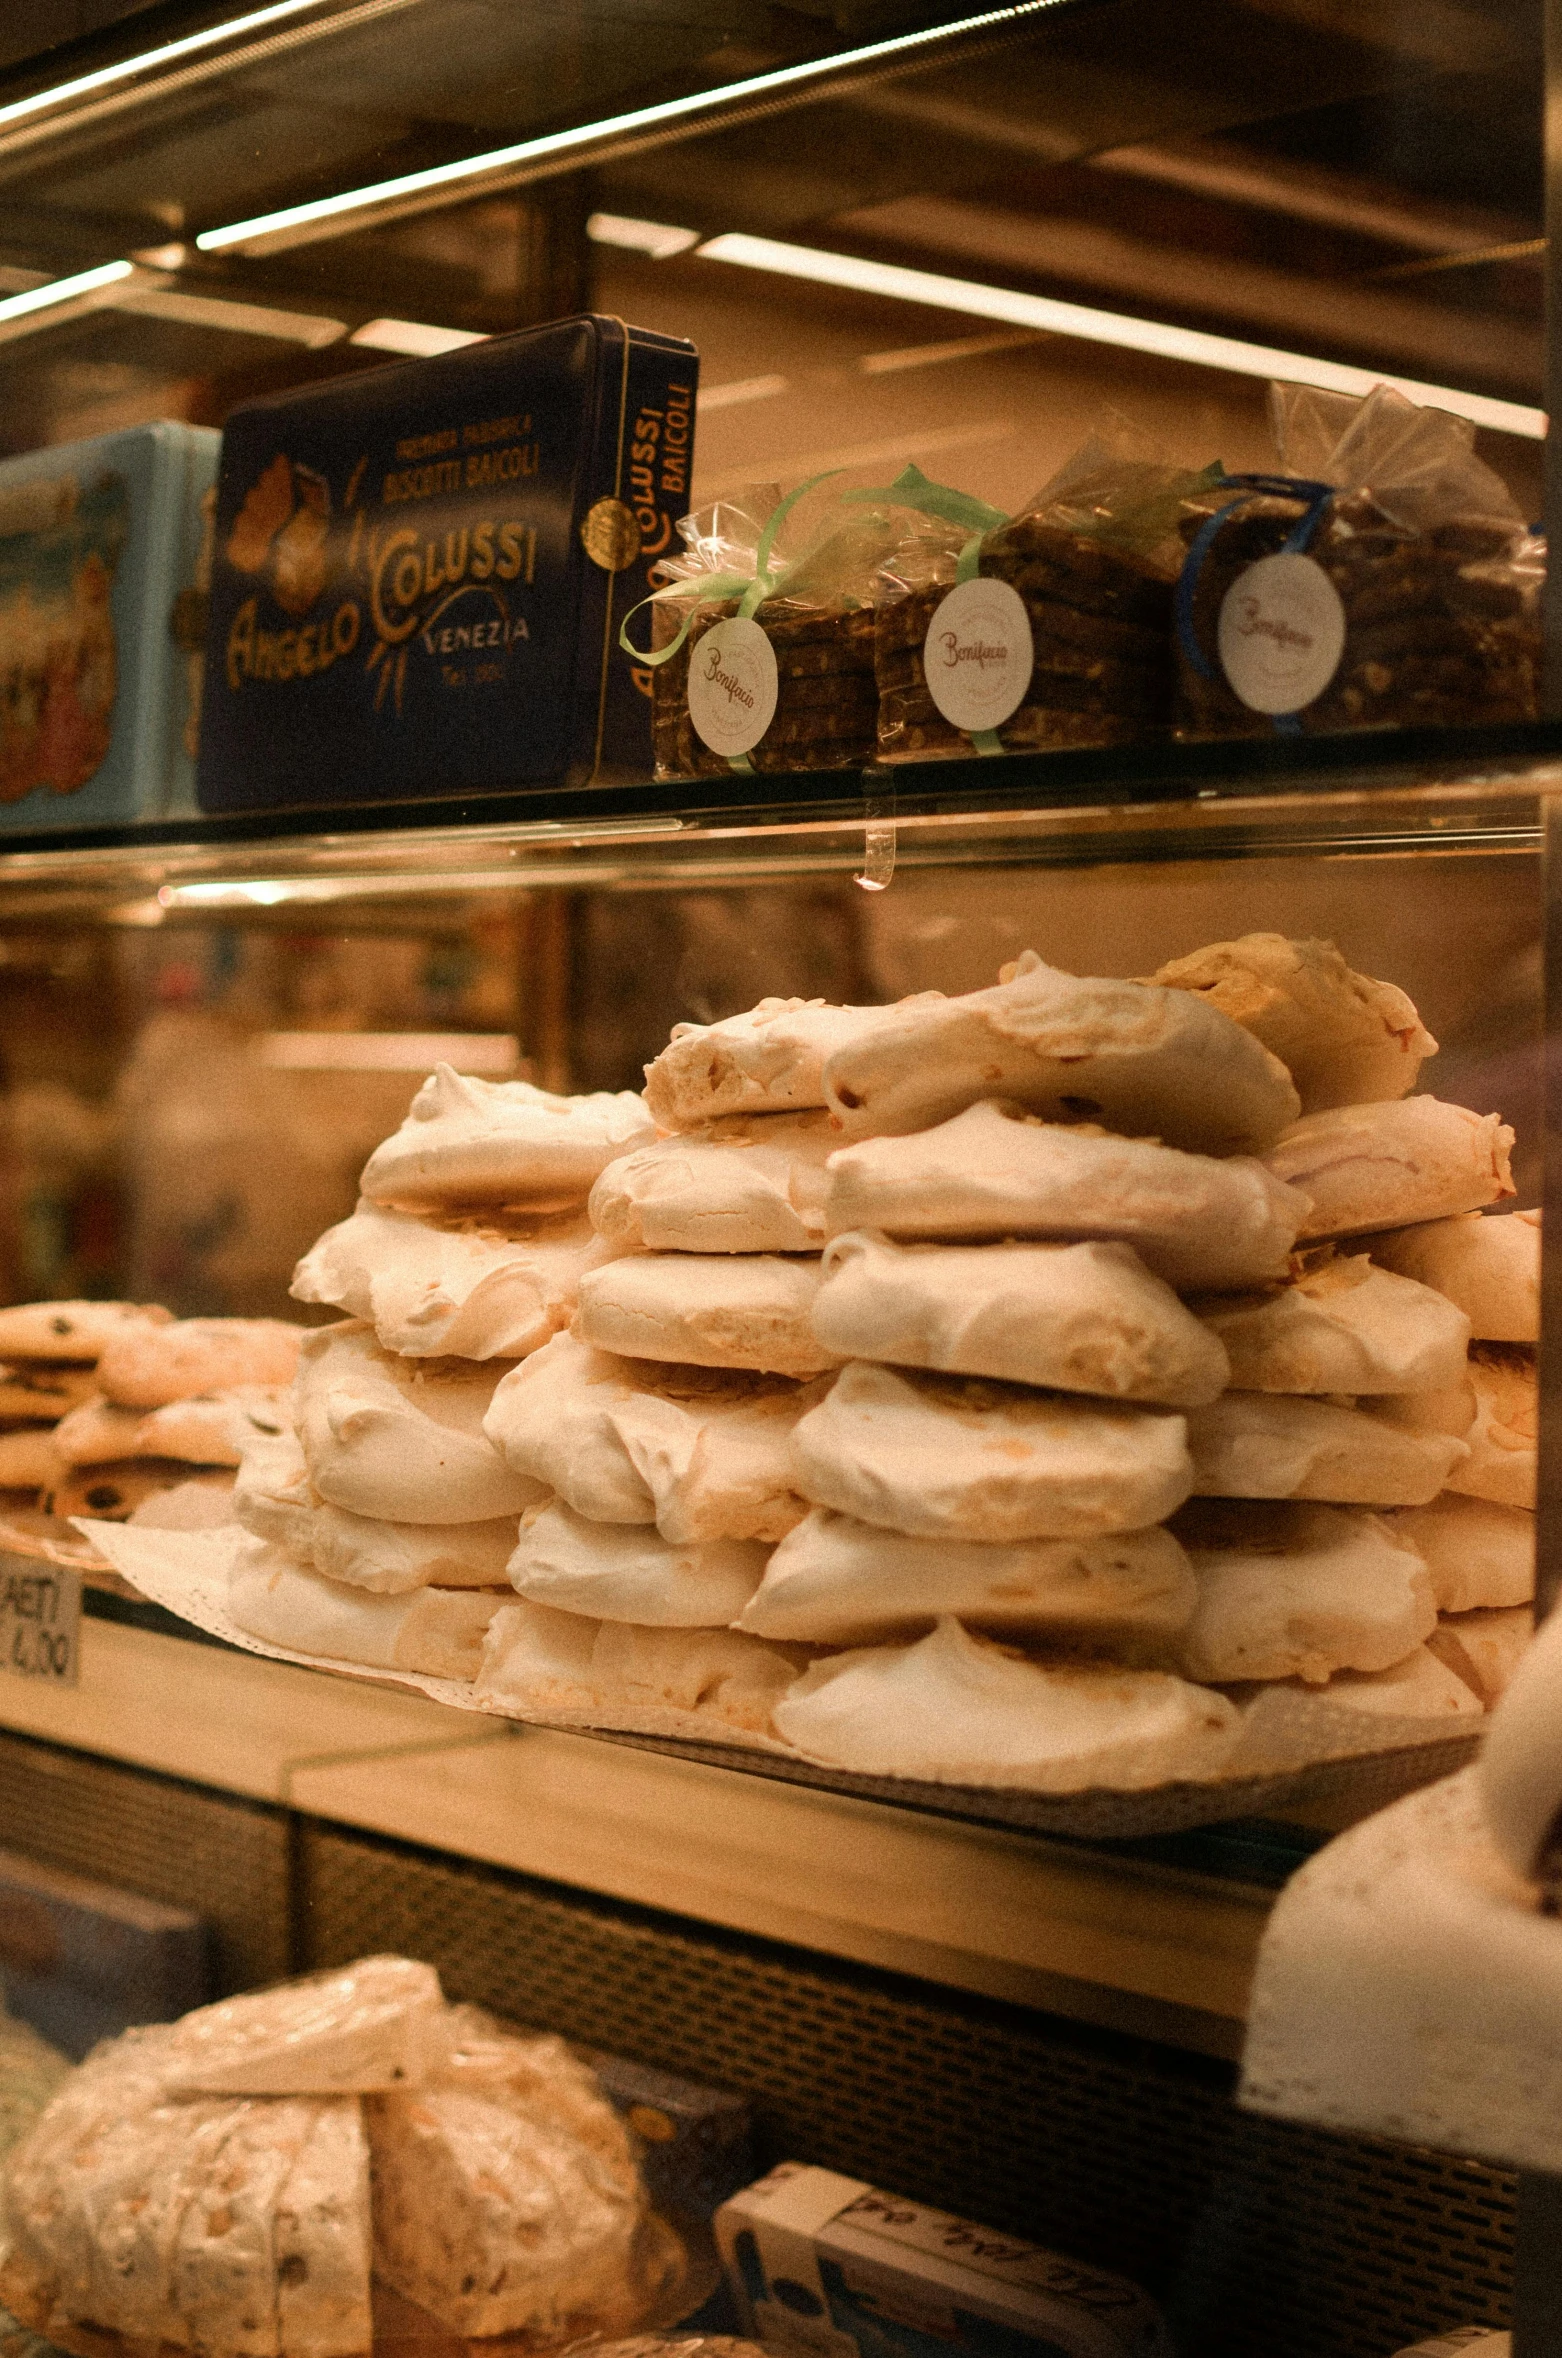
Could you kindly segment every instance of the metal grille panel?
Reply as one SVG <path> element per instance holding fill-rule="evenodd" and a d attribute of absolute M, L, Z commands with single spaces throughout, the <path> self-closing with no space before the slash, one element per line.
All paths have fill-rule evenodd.
<path fill-rule="evenodd" d="M 289 1835 L 283 1813 L 156 1774 L 0 1732 L 0 1845 L 57 1868 L 92 1876 L 145 1896 L 192 1910 L 214 1929 L 216 1985 L 222 1992 L 274 1980 L 289 1971 Z"/>
<path fill-rule="evenodd" d="M 756 2104 L 761 2160 L 806 2157 L 1139 2277 L 1171 2305 L 1184 2349 L 1223 2358 L 1378 2358 L 1456 2321 L 1506 2322 L 1513 2192 L 1511 2177 L 1472 2162 L 1249 2119 L 1234 2111 L 1225 2067 L 1010 2007 L 672 1922 L 532 1880 L 316 1826 L 301 1844 L 301 1922 L 311 1963 L 341 1962 L 371 1946 L 406 1949 L 438 1965 L 449 1991 L 525 2021 L 746 2092 Z"/>
<path fill-rule="evenodd" d="M 1233 2109 L 1225 2066 L 1025 2011 L 666 1918 L 560 1887 L 314 1823 L 135 1769 L 0 1733 L 0 1841 L 37 1859 L 196 1909 L 217 1928 L 222 1987 L 241 1987 L 378 1949 L 399 1949 L 437 1964 L 450 1992 L 583 2041 L 746 2092 L 756 2107 L 760 2160 L 808 2157 L 1138 2277 L 1168 2302 L 1183 2350 L 1200 2358 L 1378 2358 L 1458 2322 L 1506 2323 L 1511 2252 L 1513 2181 L 1478 2163 L 1246 2118 Z"/>

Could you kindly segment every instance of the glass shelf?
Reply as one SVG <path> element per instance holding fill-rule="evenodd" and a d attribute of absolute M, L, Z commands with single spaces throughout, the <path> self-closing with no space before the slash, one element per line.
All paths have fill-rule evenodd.
<path fill-rule="evenodd" d="M 295 915 L 307 906 L 553 887 L 694 886 L 704 881 L 854 873 L 863 866 L 866 827 L 892 825 L 899 867 L 1064 865 L 1313 852 L 1342 855 L 1470 848 L 1532 852 L 1540 845 L 1540 800 L 1562 786 L 1562 725 L 1546 723 L 1494 731 L 1397 732 L 1354 738 L 1178 745 L 766 780 L 767 800 L 736 803 L 726 781 L 675 781 L 403 806 L 281 812 L 242 820 L 201 818 L 15 839 L 0 855 L 0 913 L 19 917 L 88 914 L 127 925 L 154 925 L 170 914 Z"/>

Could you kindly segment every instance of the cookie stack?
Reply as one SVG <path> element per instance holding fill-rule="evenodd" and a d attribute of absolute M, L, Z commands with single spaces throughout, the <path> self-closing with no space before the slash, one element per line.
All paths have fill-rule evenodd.
<path fill-rule="evenodd" d="M 1308 733 L 1367 727 L 1494 723 L 1535 717 L 1540 655 L 1538 592 L 1544 565 L 1518 519 L 1471 514 L 1412 533 L 1390 518 L 1365 491 L 1335 497 L 1307 551 L 1339 594 L 1346 627 L 1342 657 L 1326 688 L 1300 715 Z M 1219 624 L 1227 595 L 1246 568 L 1285 549 L 1306 514 L 1305 500 L 1267 495 L 1249 501 L 1221 522 L 1191 590 L 1191 627 L 1210 677 L 1198 670 L 1184 646 L 1178 649 L 1178 733 L 1185 736 L 1269 734 L 1269 715 L 1249 708 L 1228 684 L 1219 659 Z M 1225 495 L 1217 491 L 1184 525 L 1190 542 Z"/>
<path fill-rule="evenodd" d="M 67 1414 L 97 1394 L 95 1370 L 101 1351 L 126 1324 L 148 1326 L 168 1322 L 172 1314 L 160 1307 L 96 1301 L 53 1301 L 0 1308 L 0 1486 L 12 1510 L 36 1508 L 40 1497 L 54 1492 L 62 1477 L 63 1465 L 54 1445 L 54 1434 Z"/>
<path fill-rule="evenodd" d="M 740 1628 L 844 1650 L 815 1661 L 775 1709 L 776 1730 L 806 1756 L 841 1768 L 979 1783 L 1142 1783 L 1209 1770 L 1235 1740 L 1236 1706 L 1180 1674 L 1176 1645 L 1195 1607 L 1195 1584 L 1183 1550 L 1163 1526 L 1191 1488 L 1186 1418 L 1227 1384 L 1225 1349 L 1178 1297 L 1176 1286 L 1282 1272 L 1304 1205 L 1241 1153 L 1273 1142 L 1297 1107 L 1286 1071 L 1249 1034 L 1192 996 L 1058 974 L 1029 953 L 988 992 L 907 1002 L 829 1048 L 819 1086 L 845 1143 L 827 1166 L 824 1257 L 813 1331 L 848 1363 L 793 1443 L 798 1485 L 812 1511 L 777 1550 Z"/>
<path fill-rule="evenodd" d="M 1176 1520 L 1207 1594 L 1234 1607 L 1224 1636 L 1211 1643 L 1207 1618 L 1195 1618 L 1186 1657 L 1198 1676 L 1226 1679 L 1291 1675 L 1314 1682 L 1341 1671 L 1329 1694 L 1358 1708 L 1464 1714 L 1495 1699 L 1532 1631 L 1536 1406 L 1534 1361 L 1539 1309 L 1539 1215 L 1482 1216 L 1511 1193 L 1512 1131 L 1497 1118 L 1408 1091 L 1435 1045 L 1402 992 L 1351 973 L 1330 947 L 1256 936 L 1175 962 L 1158 979 L 1202 994 L 1265 1037 L 1293 1070 L 1305 1111 L 1265 1160 L 1272 1174 L 1308 1197 L 1291 1282 L 1275 1293 L 1195 1303 L 1230 1355 L 1233 1390 L 1189 1421 L 1198 1500 Z M 1253 1599 L 1269 1606 L 1314 1557 L 1333 1563 L 1342 1599 L 1373 1600 L 1377 1626 L 1248 1619 Z M 1384 1541 L 1403 1551 L 1390 1579 Z M 1352 1574 L 1353 1550 L 1379 1570 Z"/>
<path fill-rule="evenodd" d="M 223 1521 L 242 1448 L 255 1433 L 278 1432 L 287 1421 L 285 1390 L 295 1367 L 300 1330 L 279 1322 L 220 1319 L 176 1321 L 159 1305 L 61 1300 L 0 1309 L 0 1485 L 16 1508 L 37 1508 L 54 1517 L 81 1515 L 190 1529 Z"/>
<path fill-rule="evenodd" d="M 525 1603 L 497 1617 L 479 1692 L 496 1705 L 549 1706 L 657 1731 L 746 1739 L 770 1734 L 772 1709 L 808 1657 L 735 1628 L 764 1576 L 770 1552 L 807 1514 L 794 1474 L 793 1437 L 802 1418 L 824 1398 L 841 1356 L 815 1334 L 826 1159 L 839 1140 L 822 1100 L 820 1070 L 831 1045 L 883 1020 L 886 1011 L 775 999 L 721 1026 L 682 1026 L 648 1073 L 647 1108 L 665 1133 L 605 1169 L 588 1207 L 607 1259 L 583 1277 L 574 1328 L 517 1368 L 498 1388 L 486 1428 L 513 1467 L 554 1490 L 555 1503 L 526 1522 L 510 1576 Z"/>
<path fill-rule="evenodd" d="M 369 1158 L 355 1214 L 324 1235 L 295 1272 L 295 1297 L 347 1311 L 347 1320 L 309 1332 L 300 1351 L 292 1428 L 246 1451 L 233 1506 L 247 1533 L 231 1580 L 230 1607 L 238 1626 L 277 1645 L 365 1665 L 469 1679 L 476 1670 L 525 1510 L 544 1503 L 543 1486 L 508 1467 L 482 1429 L 498 1381 L 571 1319 L 581 1274 L 596 1252 L 584 1201 L 600 1169 L 653 1130 L 641 1099 L 628 1093 L 562 1098 L 521 1083 L 488 1084 L 441 1067 L 419 1091 L 403 1125 Z"/>
<path fill-rule="evenodd" d="M 142 1313 L 119 1319 L 103 1342 L 89 1389 L 61 1419 L 50 1437 L 57 1470 L 43 1496 L 45 1512 L 174 1528 L 205 1528 L 229 1519 L 234 1476 L 246 1446 L 284 1434 L 290 1422 L 289 1394 L 304 1330 L 282 1321 L 216 1318 L 169 1320 L 166 1313 Z"/>
<path fill-rule="evenodd" d="M 1441 1615 L 1431 1647 L 1490 1702 L 1496 1699 L 1533 1631 L 1538 1415 L 1536 1348 L 1539 1337 L 1541 1214 L 1521 1211 L 1498 1217 L 1475 1213 L 1444 1217 L 1362 1240 L 1375 1265 L 1433 1288 L 1469 1320 L 1472 1339 L 1462 1380 L 1437 1395 L 1407 1404 L 1414 1415 L 1463 1440 L 1469 1453 L 1454 1465 L 1443 1491 L 1425 1507 L 1400 1513 L 1394 1523 L 1426 1561 Z"/>
<path fill-rule="evenodd" d="M 756 771 L 793 771 L 858 767 L 873 757 L 878 714 L 873 608 L 861 599 L 777 594 L 763 601 L 752 616 L 771 643 L 778 669 L 775 714 L 747 758 Z M 695 611 L 683 646 L 653 674 L 653 740 L 658 778 L 731 774 L 727 759 L 707 746 L 696 731 L 689 711 L 689 673 L 699 660 L 699 642 L 717 624 L 738 614 L 736 598 L 703 603 Z"/>
<path fill-rule="evenodd" d="M 1352 971 L 1332 945 L 1255 934 L 1175 962 L 1148 981 L 1071 977 L 1026 954 L 991 989 L 861 1009 L 777 998 L 713 1025 L 679 1025 L 639 1096 L 562 1098 L 438 1074 L 364 1172 L 364 1203 L 301 1264 L 294 1291 L 352 1314 L 303 1345 L 296 1432 L 247 1453 L 235 1505 L 252 1538 L 233 1578 L 233 1618 L 270 1641 L 338 1659 L 473 1678 L 477 1703 L 526 1719 L 782 1746 L 832 1769 L 1048 1791 L 1216 1774 L 1257 1698 L 1290 1692 L 1397 1718 L 1478 1716 L 1526 1633 L 1533 1569 L 1535 1218 L 1485 1216 L 1511 1189 L 1504 1124 L 1411 1090 L 1435 1044 L 1401 991 Z"/>
<path fill-rule="evenodd" d="M 1087 447 L 1032 503 L 985 535 L 977 562 L 979 576 L 1008 583 L 1024 604 L 1034 652 L 1024 699 L 995 732 L 1003 748 L 1016 751 L 1125 744 L 1164 733 L 1170 723 L 1175 675 L 1171 625 L 1178 548 L 1172 528 L 1181 495 L 1194 479 L 1155 463 L 1106 459 Z M 928 685 L 924 649 L 931 624 L 955 577 L 956 542 L 947 561 L 932 563 L 937 579 L 903 586 L 888 567 L 877 611 L 875 665 L 879 696 L 879 753 L 885 759 L 925 759 L 973 752 L 972 737 L 943 717 Z"/>
<path fill-rule="evenodd" d="M 705 1658 L 749 1662 L 750 1726 L 832 1766 L 990 1782 L 1149 1781 L 1206 1767 L 1233 1739 L 1236 1707 L 1167 1668 L 1168 1641 L 1193 1612 L 1194 1579 L 1161 1522 L 1188 1494 L 1184 1408 L 1216 1396 L 1226 1381 L 1225 1352 L 1126 1239 L 1170 1231 L 1169 1258 L 1185 1278 L 1281 1271 L 1304 1204 L 1260 1170 L 1189 1150 L 1272 1142 L 1297 1107 L 1284 1070 L 1246 1032 L 1189 996 L 1057 976 L 1030 957 L 994 992 L 859 1010 L 777 999 L 714 1026 L 684 1026 L 648 1071 L 647 1101 L 666 1135 L 602 1173 L 590 1210 L 618 1257 L 583 1278 L 575 1327 L 500 1385 L 487 1426 L 514 1463 L 557 1488 L 574 1511 L 577 1557 L 511 1567 L 518 1588 L 555 1606 L 552 1663 L 523 1606 L 496 1618 L 478 1693 L 528 1716 L 542 1704 L 602 1717 L 607 1683 L 582 1632 L 674 1615 L 666 1555 L 706 1535 L 720 1545 L 677 1591 L 677 1612 L 706 1618 Z M 656 1524 L 663 1569 L 616 1597 L 583 1564 L 613 1520 Z M 1070 1127 L 1085 1089 L 1094 1113 L 1177 1136 L 1182 1152 Z M 1162 1189 L 1121 1180 L 1110 1211 L 1112 1157 L 1140 1155 Z M 1046 1127 L 981 1102 L 994 1085 L 1061 1122 Z M 980 1633 L 991 1630 L 1032 1650 L 1014 1654 Z"/>

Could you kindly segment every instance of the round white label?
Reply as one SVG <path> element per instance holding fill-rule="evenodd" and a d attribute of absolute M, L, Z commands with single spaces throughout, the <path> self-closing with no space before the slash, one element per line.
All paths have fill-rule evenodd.
<path fill-rule="evenodd" d="M 1299 711 L 1324 692 L 1337 670 L 1345 645 L 1346 623 L 1342 601 L 1327 574 L 1315 560 L 1301 553 L 1282 553 L 1255 562 L 1239 575 L 1222 601 L 1218 629 L 1218 653 L 1230 687 L 1248 708 L 1270 715 Z"/>
<path fill-rule="evenodd" d="M 698 640 L 691 654 L 688 682 L 688 704 L 692 724 L 705 745 L 724 758 L 747 753 L 764 735 L 774 717 L 779 689 L 775 652 L 764 630 L 752 619 L 734 618 L 719 622 Z"/>
<path fill-rule="evenodd" d="M 1025 605 L 1017 592 L 1004 581 L 979 577 L 955 586 L 936 608 L 924 641 L 923 656 L 929 693 L 940 714 L 958 729 L 976 731 L 997 727 L 1019 707 L 1029 686 L 1033 663 L 1033 642 Z"/>

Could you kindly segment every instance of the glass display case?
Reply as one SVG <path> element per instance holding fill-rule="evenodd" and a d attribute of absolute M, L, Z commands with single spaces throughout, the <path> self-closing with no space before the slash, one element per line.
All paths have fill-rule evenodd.
<path fill-rule="evenodd" d="M 1527 0 L 1340 11 L 1314 0 L 1032 0 L 1002 8 L 287 0 L 243 14 L 86 0 L 0 39 L 0 909 L 0 1627 L 0 1968 L 13 1992 L 127 1971 L 58 1947 L 72 1877 L 198 1919 L 207 1972 L 108 2027 L 385 1950 L 437 1965 L 448 1996 L 751 2100 L 754 2166 L 810 2161 L 1146 2285 L 1180 2349 L 1373 2357 L 1507 2310 L 1514 2180 L 1487 2162 L 1243 2117 L 1231 2094 L 1256 1946 L 1276 1892 L 1333 1831 L 1465 1764 L 1554 1587 L 1540 1256 L 1555 955 L 1547 840 L 1562 768 L 1547 547 L 1545 25 Z M 365 638 L 350 761 L 332 722 L 245 813 L 175 795 L 225 659 L 204 628 L 255 486 L 219 475 L 201 553 L 115 621 L 122 680 L 154 639 L 178 710 L 158 792 L 106 818 L 51 763 L 93 708 L 79 551 L 63 624 L 17 555 L 39 519 L 8 461 L 336 384 L 437 357 L 580 312 L 693 343 L 699 384 L 686 497 L 576 502 L 565 535 L 577 573 L 689 553 L 604 659 L 636 675 L 644 757 L 538 783 L 521 747 L 475 787 L 432 725 L 416 790 L 374 784 L 386 713 Z M 384 519 L 295 456 L 256 580 L 285 528 L 345 598 Z M 748 631 L 770 706 L 745 743 L 701 731 L 692 653 L 711 630 Z M 183 1376 L 96 1377 L 122 1303 L 147 1351 L 203 1337 Z M 43 1580 L 83 1617 L 59 1676 L 23 1626 Z M 546 1102 L 587 1141 L 564 1177 L 523 1125 Z M 937 686 L 937 630 L 973 653 L 974 701 Z"/>

